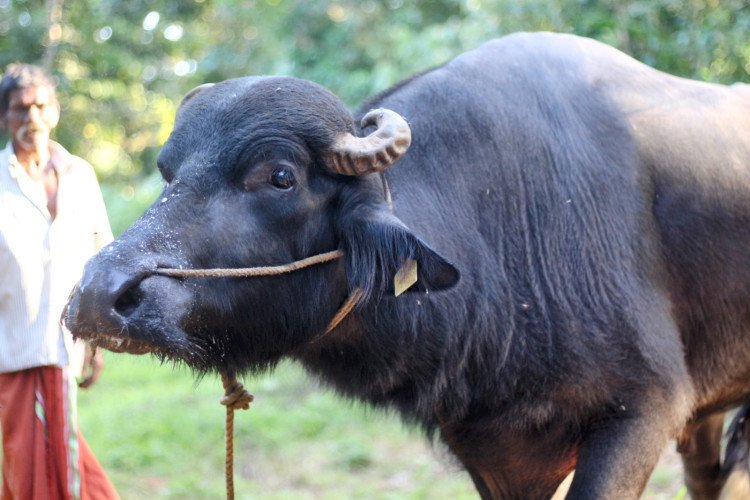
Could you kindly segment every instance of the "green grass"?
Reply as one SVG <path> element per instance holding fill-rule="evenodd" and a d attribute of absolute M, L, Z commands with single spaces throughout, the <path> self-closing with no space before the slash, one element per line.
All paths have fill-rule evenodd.
<path fill-rule="evenodd" d="M 341 399 L 311 382 L 300 368 L 285 363 L 269 376 L 245 380 L 245 385 L 256 398 L 250 410 L 235 412 L 235 489 L 238 498 L 288 499 L 403 498 L 476 498 L 471 481 L 439 446 L 432 448 L 417 430 L 405 428 L 396 418 Z M 199 382 L 185 369 L 160 364 L 152 358 L 106 353 L 107 366 L 98 384 L 88 391 L 79 391 L 79 420 L 84 434 L 124 499 L 151 498 L 222 498 L 224 494 L 224 431 L 225 409 L 217 402 L 224 392 L 217 377 L 207 377 Z"/>
<path fill-rule="evenodd" d="M 273 374 L 243 381 L 256 399 L 249 411 L 235 412 L 235 488 L 237 498 L 264 499 L 477 499 L 470 480 L 439 445 L 432 448 L 417 430 L 405 428 L 396 418 L 341 399 L 312 382 L 298 366 L 283 363 Z M 153 358 L 105 353 L 107 365 L 101 380 L 91 390 L 79 392 L 79 418 L 84 434 L 124 500 L 161 498 L 208 499 L 224 498 L 224 431 L 225 409 L 217 402 L 224 392 L 217 377 L 207 377 L 198 382 L 188 370 L 160 364 Z M 668 452 L 656 469 L 643 498 L 658 500 L 676 500 L 684 497 L 678 461 L 674 452 Z"/>

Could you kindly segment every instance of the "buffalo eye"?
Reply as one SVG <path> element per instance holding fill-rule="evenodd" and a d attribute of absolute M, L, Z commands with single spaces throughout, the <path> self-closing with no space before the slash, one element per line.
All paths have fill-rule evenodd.
<path fill-rule="evenodd" d="M 279 189 L 285 190 L 289 190 L 294 186 L 295 182 L 295 178 L 293 172 L 288 167 L 282 167 L 275 170 L 274 171 L 269 178 L 269 182 L 275 187 Z"/>

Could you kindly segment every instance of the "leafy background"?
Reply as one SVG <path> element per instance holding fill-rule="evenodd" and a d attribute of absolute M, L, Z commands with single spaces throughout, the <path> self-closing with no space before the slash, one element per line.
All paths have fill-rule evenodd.
<path fill-rule="evenodd" d="M 89 160 L 97 170 L 115 233 L 119 233 L 158 196 L 162 185 L 155 171 L 155 156 L 171 129 L 175 109 L 182 95 L 198 84 L 251 74 L 279 74 L 311 79 L 329 88 L 351 106 L 411 74 L 439 64 L 491 38 L 515 31 L 551 30 L 589 36 L 617 47 L 649 65 L 681 76 L 723 83 L 750 81 L 750 2 L 746 0 L 412 0 L 245 0 L 0 0 L 0 67 L 17 60 L 45 65 L 58 77 L 63 116 L 55 137 L 73 152 Z M 414 429 L 404 429 L 394 416 L 371 412 L 355 403 L 342 402 L 307 379 L 298 367 L 283 364 L 275 373 L 246 382 L 258 399 L 250 412 L 236 416 L 238 495 L 250 498 L 474 498 L 471 482 L 438 446 L 431 448 Z M 209 378 L 198 382 L 184 369 L 160 365 L 153 359 L 108 355 L 108 368 L 98 387 L 80 394 L 80 416 L 85 434 L 125 498 L 217 498 L 223 496 L 223 409 L 215 402 L 221 393 L 219 381 Z M 654 474 L 647 493 L 648 498 L 680 498 L 684 495 L 674 454 L 668 454 Z"/>
<path fill-rule="evenodd" d="M 481 42 L 514 31 L 552 30 L 593 37 L 619 48 L 650 65 L 677 75 L 725 83 L 750 80 L 750 2 L 746 0 L 427 0 L 346 1 L 295 0 L 0 0 L 0 67 L 17 60 L 45 64 L 59 77 L 63 119 L 56 132 L 59 141 L 94 164 L 102 182 L 115 231 L 120 233 L 161 190 L 155 172 L 155 156 L 170 131 L 175 109 L 182 95 L 200 83 L 251 74 L 283 74 L 313 80 L 331 89 L 350 106 L 415 72 L 437 65 Z"/>

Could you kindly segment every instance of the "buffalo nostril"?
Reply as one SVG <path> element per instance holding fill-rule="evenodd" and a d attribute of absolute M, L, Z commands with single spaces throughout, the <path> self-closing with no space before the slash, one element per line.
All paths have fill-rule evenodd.
<path fill-rule="evenodd" d="M 140 287 L 140 283 L 137 283 L 128 288 L 119 296 L 115 302 L 114 307 L 115 312 L 124 317 L 129 317 L 137 309 L 143 298 L 144 294 Z"/>

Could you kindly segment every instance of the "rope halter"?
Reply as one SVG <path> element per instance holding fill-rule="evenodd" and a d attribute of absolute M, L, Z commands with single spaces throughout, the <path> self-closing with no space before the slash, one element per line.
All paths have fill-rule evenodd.
<path fill-rule="evenodd" d="M 340 250 L 334 250 L 282 265 L 244 268 L 183 269 L 169 268 L 157 268 L 152 274 L 179 278 L 222 277 L 250 277 L 273 276 L 281 275 L 315 265 L 332 261 L 344 257 L 344 252 Z M 237 379 L 233 372 L 221 373 L 225 394 L 220 403 L 226 406 L 226 443 L 225 472 L 227 499 L 234 500 L 233 461 L 233 436 L 234 410 L 248 409 L 254 398 Z M 353 309 L 362 296 L 362 289 L 355 289 L 348 297 L 328 324 L 323 333 L 314 338 L 311 342 L 316 342 L 336 328 Z"/>

